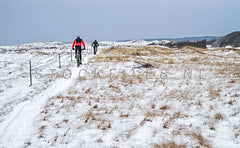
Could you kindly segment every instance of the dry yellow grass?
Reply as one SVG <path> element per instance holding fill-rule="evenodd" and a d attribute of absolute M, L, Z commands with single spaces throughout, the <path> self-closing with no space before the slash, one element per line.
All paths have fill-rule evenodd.
<path fill-rule="evenodd" d="M 36 51 L 36 54 L 45 55 L 53 55 L 58 53 L 55 52 L 48 52 Z"/>
<path fill-rule="evenodd" d="M 176 112 L 171 116 L 172 115 L 166 114 L 164 115 L 168 117 L 170 116 L 170 118 L 164 122 L 163 127 L 164 128 L 169 128 L 170 125 L 173 120 L 180 118 L 187 117 L 186 115 L 181 114 L 181 112 Z"/>
<path fill-rule="evenodd" d="M 130 89 L 136 85 L 149 84 L 144 81 L 145 77 L 145 73 L 136 73 L 135 78 L 131 75 L 125 75 L 124 80 L 121 75 L 113 75 L 113 79 L 109 79 L 109 75 L 101 75 L 103 82 L 108 84 L 99 89 L 93 82 L 91 86 L 85 86 L 78 90 L 78 87 L 73 87 L 66 96 L 59 95 L 50 99 L 59 99 L 63 105 L 60 107 L 67 109 L 71 107 L 78 100 L 85 102 L 89 110 L 83 114 L 77 116 L 84 124 L 79 125 L 78 129 L 83 129 L 86 127 L 94 126 L 98 130 L 106 132 L 111 128 L 115 126 L 114 121 L 117 117 L 121 120 L 128 120 L 135 117 L 130 111 L 134 108 L 142 110 L 143 119 L 134 125 L 116 134 L 116 142 L 122 142 L 127 141 L 139 129 L 151 122 L 160 117 L 165 117 L 163 128 L 170 128 L 174 127 L 179 119 L 188 118 L 192 117 L 190 115 L 175 109 L 170 105 L 160 104 L 155 100 L 149 103 L 146 108 L 133 103 L 144 99 L 144 95 L 138 92 L 134 92 L 129 94 L 124 94 L 124 91 Z M 209 59 L 209 55 L 200 53 L 206 51 L 205 49 L 186 47 L 178 51 L 155 47 L 144 47 L 128 48 L 119 47 L 115 48 L 102 50 L 104 51 L 90 60 L 95 63 L 91 65 L 99 66 L 97 62 L 128 62 L 130 61 L 138 63 L 140 65 L 144 65 L 147 67 L 141 66 L 134 69 L 139 70 L 150 67 L 156 69 L 162 64 L 169 64 L 171 69 L 191 68 L 188 64 L 194 63 L 193 67 L 196 66 L 206 65 L 210 67 L 214 67 L 215 72 L 214 75 L 224 75 L 228 71 L 239 74 L 239 67 L 230 61 L 218 61 L 223 57 L 218 57 Z M 160 102 L 165 99 L 169 101 L 181 101 L 186 108 L 193 105 L 197 105 L 201 108 L 205 105 L 203 100 L 200 101 L 196 96 L 201 92 L 196 89 L 189 87 L 186 89 L 178 88 L 168 91 L 168 93 L 159 98 Z M 184 144 L 178 144 L 173 141 L 163 143 L 153 144 L 154 147 L 169 147 L 173 148 L 182 147 L 187 147 L 189 143 L 194 143 L 203 147 L 211 147 L 207 139 L 205 139 L 201 133 L 193 132 L 186 133 L 188 127 L 183 127 L 183 131 L 177 129 L 172 132 L 172 136 L 176 135 L 189 137 L 195 142 L 191 142 Z M 210 92 L 207 98 L 216 99 L 222 95 L 222 91 L 224 88 L 209 84 L 209 89 L 205 89 Z M 207 127 L 213 131 L 215 130 L 214 123 L 224 119 L 221 113 L 212 116 L 213 122 Z M 47 115 L 51 111 L 47 110 L 56 104 L 50 102 L 46 107 L 48 108 L 42 112 L 44 115 L 44 121 L 49 120 Z M 79 83 L 86 84 L 86 81 L 92 81 L 95 79 L 91 77 L 92 78 L 81 79 L 77 79 L 75 86 Z M 235 79 L 233 79 L 227 83 L 230 87 L 239 81 Z M 98 90 L 104 90 L 104 97 L 95 95 Z M 100 143 L 105 143 L 101 136 L 97 141 Z M 114 119 L 110 119 L 113 115 L 114 112 L 118 112 Z M 109 103 L 115 103 L 115 107 L 106 105 Z M 154 87 L 141 89 L 144 91 L 150 90 Z M 232 106 L 235 103 L 230 100 L 228 104 Z M 183 84 L 187 86 L 192 85 L 188 82 L 180 84 Z M 160 84 L 160 80 L 155 80 L 156 85 Z M 68 123 L 68 119 L 65 119 L 61 122 Z M 218 62 L 211 62 L 212 59 L 217 59 Z M 152 135 L 157 135 L 157 130 L 155 130 Z M 120 106 L 122 102 L 127 106 Z M 168 82 L 161 81 L 163 85 Z M 159 131 L 169 129 L 163 129 L 160 127 Z M 154 72 L 149 74 L 154 77 Z M 181 54 L 175 57 L 171 55 Z M 81 94 L 81 98 L 77 95 L 77 94 Z M 70 105 L 66 106 L 66 101 Z M 212 110 L 216 106 L 211 106 Z M 41 129 L 45 131 L 45 127 Z M 132 103 L 131 106 L 127 103 Z M 126 112 L 127 109 L 130 112 Z M 238 112 L 235 116 L 240 113 Z"/>
<path fill-rule="evenodd" d="M 188 146 L 184 144 L 177 144 L 173 141 L 169 141 L 161 144 L 153 144 L 153 148 L 185 148 Z"/>
<path fill-rule="evenodd" d="M 198 140 L 199 144 L 203 147 L 208 148 L 212 148 L 212 147 L 209 143 L 207 139 L 205 139 L 201 133 L 198 133 L 195 132 L 187 134 L 189 136 L 193 138 L 194 139 Z"/>
<path fill-rule="evenodd" d="M 118 54 L 127 55 L 140 56 L 153 55 L 168 54 L 166 55 L 171 54 L 173 53 L 171 49 L 160 47 L 155 47 L 145 46 L 145 47 L 125 48 L 106 49 L 104 49 L 103 48 L 102 53 L 105 53 Z"/>
<path fill-rule="evenodd" d="M 240 49 L 232 48 L 226 48 L 228 49 L 222 48 L 224 49 L 220 49 L 227 52 L 231 51 L 235 51 L 236 53 L 240 54 Z"/>
<path fill-rule="evenodd" d="M 238 56 L 232 56 L 232 57 L 216 55 L 215 54 L 211 54 L 212 51 L 220 51 L 224 52 L 225 49 L 218 49 L 212 50 L 199 48 L 188 46 L 182 48 L 182 49 L 173 51 L 175 50 L 159 47 L 144 46 L 146 47 L 119 47 L 115 48 L 103 49 L 101 53 L 96 56 L 95 56 L 90 59 L 90 63 L 107 62 L 133 62 L 145 64 L 149 64 L 156 68 L 158 68 L 162 66 L 163 65 L 169 64 L 171 65 L 176 64 L 181 65 L 188 64 L 192 64 L 193 62 L 199 66 L 203 66 L 207 65 L 218 68 L 219 69 L 218 67 L 223 67 L 227 68 L 221 73 L 227 73 L 224 71 L 229 70 L 233 71 L 233 69 L 228 66 L 232 66 L 231 67 L 235 66 L 234 70 L 237 71 L 237 62 Z M 240 51 L 238 49 L 227 49 L 228 50 Z M 231 61 L 232 58 L 235 59 L 235 62 Z M 182 57 L 180 58 L 175 58 L 177 57 Z M 223 70 L 219 70 L 220 72 Z M 210 53 L 208 52 L 211 51 Z M 239 70 L 239 65 L 238 68 Z"/>
<path fill-rule="evenodd" d="M 199 51 L 197 50 L 203 51 L 207 51 L 209 49 L 195 47 L 191 46 L 185 46 L 180 49 L 181 50 L 186 50 Z"/>
<path fill-rule="evenodd" d="M 221 113 L 217 113 L 215 116 L 216 121 L 217 120 L 221 120 L 224 119 L 223 115 Z"/>
<path fill-rule="evenodd" d="M 192 57 L 191 56 L 190 61 L 197 62 L 198 62 L 200 58 L 198 57 Z"/>
<path fill-rule="evenodd" d="M 112 48 L 107 49 L 103 49 L 101 54 L 99 54 L 96 56 L 90 59 L 90 62 L 128 62 L 134 60 L 132 59 L 137 59 L 141 56 L 156 56 L 173 54 L 174 52 L 170 49 L 159 47 L 144 47 L 126 48 L 121 47 L 117 48 L 112 49 Z"/>

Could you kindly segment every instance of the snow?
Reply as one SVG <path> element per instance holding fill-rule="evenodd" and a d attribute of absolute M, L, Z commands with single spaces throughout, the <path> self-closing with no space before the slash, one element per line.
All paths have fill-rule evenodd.
<path fill-rule="evenodd" d="M 191 49 L 179 50 L 155 45 L 159 43 L 165 43 L 169 41 L 146 41 L 139 40 L 135 41 L 119 42 L 105 41 L 101 42 L 97 56 L 92 55 L 90 43 L 87 43 L 88 50 L 83 51 L 83 65 L 77 69 L 75 60 L 70 58 L 71 44 L 59 42 L 34 43 L 12 46 L 0 46 L 0 56 L 1 60 L 0 67 L 1 73 L 0 82 L 0 147 L 7 147 L 136 147 L 152 147 L 173 142 L 177 145 L 185 145 L 189 147 L 240 147 L 240 73 L 239 69 L 240 61 L 240 55 L 236 50 L 211 48 L 200 52 L 195 52 Z M 117 56 L 114 52 L 118 47 L 130 49 L 135 48 L 139 49 L 144 48 L 140 56 L 131 55 L 125 62 L 121 59 L 106 61 L 107 56 Z M 33 68 L 33 85 L 29 88 L 29 60 L 31 60 Z M 63 73 L 67 68 L 72 72 L 69 79 L 64 78 Z M 159 55 L 151 54 L 145 47 L 160 51 Z M 58 53 L 61 54 L 61 69 L 58 64 Z M 101 52 L 107 48 L 114 48 L 110 53 Z M 145 63 L 151 64 L 154 68 L 143 68 Z M 192 79 L 187 77 L 192 70 Z M 154 42 L 155 46 L 147 46 Z M 78 72 L 85 78 L 81 79 Z M 128 55 L 119 55 L 124 57 Z"/>
<path fill-rule="evenodd" d="M 233 48 L 233 47 L 229 45 L 224 48 Z"/>

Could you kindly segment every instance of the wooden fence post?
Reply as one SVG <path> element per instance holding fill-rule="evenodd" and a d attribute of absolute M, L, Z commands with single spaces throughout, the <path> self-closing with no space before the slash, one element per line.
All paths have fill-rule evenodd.
<path fill-rule="evenodd" d="M 60 56 L 60 52 L 59 54 L 59 68 L 61 68 L 61 63 Z"/>
<path fill-rule="evenodd" d="M 32 71 L 31 64 L 31 60 L 29 60 L 30 72 L 30 85 L 28 86 L 32 86 Z"/>

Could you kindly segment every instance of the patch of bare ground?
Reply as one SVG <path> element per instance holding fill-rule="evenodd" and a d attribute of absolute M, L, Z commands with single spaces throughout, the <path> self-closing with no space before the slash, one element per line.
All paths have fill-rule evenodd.
<path fill-rule="evenodd" d="M 163 115 L 166 117 L 170 117 L 164 122 L 163 127 L 164 128 L 169 128 L 170 127 L 172 122 L 175 120 L 182 118 L 188 117 L 188 115 L 182 114 L 179 110 L 178 112 L 176 112 L 172 115 L 168 114 L 168 113 Z"/>
<path fill-rule="evenodd" d="M 57 56 L 57 52 L 45 52 L 41 51 L 38 51 L 34 52 L 35 54 L 44 55 L 55 55 L 56 54 Z"/>
<path fill-rule="evenodd" d="M 129 129 L 124 131 L 125 132 L 120 133 L 116 138 L 115 136 L 115 141 L 118 142 L 123 142 L 128 140 L 138 128 L 137 126 L 134 127 Z"/>
<path fill-rule="evenodd" d="M 175 144 L 177 143 L 173 141 L 169 141 L 164 143 L 158 144 L 152 144 L 153 148 L 187 148 L 187 145 L 185 144 Z"/>
<path fill-rule="evenodd" d="M 151 122 L 155 119 L 153 118 L 162 117 L 164 115 L 162 111 L 163 110 L 157 110 L 156 108 L 156 110 L 152 108 L 154 110 L 150 110 L 145 113 L 145 115 L 144 119 L 140 122 L 140 126 L 144 126 L 146 124 L 144 123 Z M 152 107 L 154 106 L 152 105 L 151 105 Z"/>
<path fill-rule="evenodd" d="M 217 113 L 216 115 L 215 113 L 215 119 L 218 120 L 223 120 L 224 118 L 224 117 L 221 113 Z"/>
<path fill-rule="evenodd" d="M 209 92 L 209 97 L 212 99 L 216 99 L 220 97 L 221 93 L 222 90 L 220 88 L 216 89 L 214 85 L 211 85 L 208 90 Z"/>
<path fill-rule="evenodd" d="M 201 59 L 200 58 L 195 56 L 193 57 L 192 58 L 191 56 L 190 61 L 197 62 Z"/>
<path fill-rule="evenodd" d="M 183 89 L 179 88 L 180 89 L 175 89 L 170 91 L 168 95 L 164 96 L 169 99 L 184 100 L 194 100 L 196 96 L 199 92 L 200 91 L 195 90 L 192 88 L 187 89 Z"/>
<path fill-rule="evenodd" d="M 208 148 L 212 148 L 212 147 L 207 139 L 206 140 L 200 132 L 191 132 L 193 133 L 188 133 L 187 136 L 189 136 L 194 139 L 198 141 L 198 144 L 202 147 Z"/>

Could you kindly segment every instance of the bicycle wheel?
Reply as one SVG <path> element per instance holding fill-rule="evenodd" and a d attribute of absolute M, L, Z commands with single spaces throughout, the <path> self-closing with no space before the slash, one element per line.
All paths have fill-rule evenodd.
<path fill-rule="evenodd" d="M 80 54 L 78 50 L 77 52 L 77 67 L 79 67 L 81 63 Z"/>

